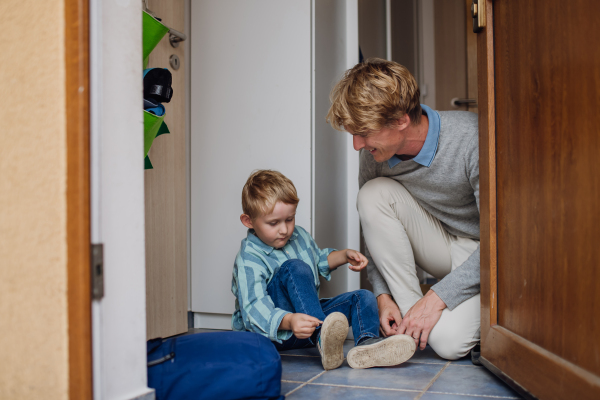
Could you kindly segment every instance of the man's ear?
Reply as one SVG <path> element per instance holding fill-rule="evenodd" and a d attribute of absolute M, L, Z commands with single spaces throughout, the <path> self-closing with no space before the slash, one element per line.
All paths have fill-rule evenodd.
<path fill-rule="evenodd" d="M 401 131 L 405 129 L 409 126 L 410 126 L 411 120 L 409 115 L 407 113 L 397 120 L 397 127 L 398 131 Z"/>
<path fill-rule="evenodd" d="M 250 229 L 253 229 L 253 226 L 251 218 L 246 214 L 242 214 L 240 217 L 240 221 L 241 221 L 243 225 Z"/>

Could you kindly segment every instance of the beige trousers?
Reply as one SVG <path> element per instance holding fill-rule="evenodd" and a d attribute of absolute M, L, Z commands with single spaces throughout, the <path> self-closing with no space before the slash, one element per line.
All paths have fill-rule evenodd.
<path fill-rule="evenodd" d="M 361 189 L 358 196 L 358 210 L 366 244 L 378 270 L 385 280 L 403 316 L 423 296 L 416 273 L 416 265 L 436 278 L 441 279 L 464 262 L 477 249 L 478 241 L 449 234 L 443 227 L 440 221 L 420 206 L 403 185 L 390 178 L 377 178 L 367 182 Z M 480 294 L 458 305 L 453 311 L 445 309 L 429 336 L 428 343 L 440 357 L 452 360 L 465 356 L 480 340 Z"/>

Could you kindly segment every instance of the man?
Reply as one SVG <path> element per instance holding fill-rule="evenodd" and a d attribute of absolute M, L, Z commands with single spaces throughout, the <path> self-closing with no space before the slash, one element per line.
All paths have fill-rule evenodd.
<path fill-rule="evenodd" d="M 352 133 L 354 147 L 360 154 L 359 193 L 357 203 L 369 260 L 368 275 L 378 302 L 381 328 L 386 335 L 409 334 L 423 350 L 428 342 L 440 357 L 452 360 L 465 356 L 480 340 L 479 263 L 479 183 L 477 114 L 467 112 L 437 112 L 419 103 L 420 93 L 414 78 L 407 69 L 396 63 L 378 59 L 369 59 L 346 72 L 331 94 L 332 105 L 326 119 L 334 128 Z M 416 265 L 440 280 L 423 297 L 416 273 Z"/>

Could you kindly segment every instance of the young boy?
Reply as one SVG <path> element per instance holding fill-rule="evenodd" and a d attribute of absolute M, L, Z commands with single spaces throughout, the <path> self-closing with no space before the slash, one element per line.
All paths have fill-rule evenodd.
<path fill-rule="evenodd" d="M 416 348 L 414 340 L 408 335 L 397 335 L 386 338 L 379 338 L 379 319 L 376 299 L 370 291 L 360 290 L 343 294 L 330 299 L 318 299 L 319 275 L 330 281 L 330 271 L 349 262 L 351 271 L 359 271 L 367 265 L 367 258 L 356 250 L 319 249 L 311 236 L 302 228 L 295 225 L 296 208 L 299 201 L 294 184 L 278 171 L 261 170 L 253 173 L 248 179 L 243 189 L 242 198 L 243 213 L 240 218 L 243 225 L 248 228 L 247 238 L 242 241 L 233 270 L 232 291 L 236 298 L 236 310 L 232 318 L 232 329 L 238 331 L 250 331 L 258 333 L 271 339 L 278 350 L 284 350 L 314 346 L 318 346 L 324 370 L 338 368 L 344 360 L 343 344 L 348 332 L 348 320 L 353 330 L 355 346 L 348 354 L 348 363 L 353 368 L 364 368 L 397 365 L 407 360 L 413 355 Z"/>

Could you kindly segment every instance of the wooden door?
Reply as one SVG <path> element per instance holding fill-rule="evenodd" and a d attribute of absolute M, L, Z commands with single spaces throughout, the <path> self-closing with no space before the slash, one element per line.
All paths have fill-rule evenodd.
<path fill-rule="evenodd" d="M 170 103 L 164 103 L 166 110 L 165 121 L 171 133 L 157 138 L 150 149 L 149 156 L 154 168 L 145 172 L 145 204 L 147 319 L 147 338 L 166 337 L 187 331 L 188 292 L 186 206 L 186 185 L 185 108 L 185 58 L 183 42 L 176 48 L 170 46 L 168 33 L 149 56 L 149 67 L 168 68 L 172 75 L 173 96 Z M 184 0 L 163 1 L 148 0 L 148 8 L 167 26 L 181 32 L 185 31 L 184 8 Z M 180 62 L 178 71 L 172 68 L 169 61 L 171 55 L 178 55 Z"/>
<path fill-rule="evenodd" d="M 545 399 L 596 399 L 600 398 L 600 221 L 600 178 L 598 160 L 600 149 L 600 51 L 600 33 L 596 27 L 600 8 L 600 3 L 594 0 L 494 1 L 486 0 L 486 26 L 478 37 L 480 128 L 482 358 L 485 366 L 509 382 L 522 393 Z"/>

